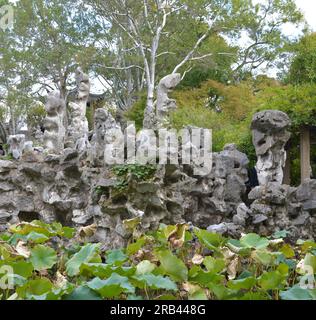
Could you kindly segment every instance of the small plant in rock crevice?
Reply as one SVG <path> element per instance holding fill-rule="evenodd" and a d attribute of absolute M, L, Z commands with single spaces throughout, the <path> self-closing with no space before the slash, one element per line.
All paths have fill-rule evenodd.
<path fill-rule="evenodd" d="M 139 182 L 151 180 L 156 172 L 157 168 L 156 165 L 150 165 L 152 164 L 143 165 L 134 164 L 130 165 L 120 165 L 114 166 L 111 170 L 114 175 L 118 177 L 118 182 L 115 188 L 119 191 L 125 190 L 128 186 L 128 181 L 129 177 L 131 177 L 136 180 L 135 181 Z"/>

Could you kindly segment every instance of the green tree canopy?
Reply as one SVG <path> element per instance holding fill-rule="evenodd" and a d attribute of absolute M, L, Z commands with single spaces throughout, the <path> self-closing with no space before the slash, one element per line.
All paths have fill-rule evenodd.
<path fill-rule="evenodd" d="M 304 35 L 297 44 L 293 46 L 293 52 L 294 56 L 291 63 L 288 74 L 286 78 L 286 82 L 293 84 L 316 83 L 316 33 L 312 33 Z"/>

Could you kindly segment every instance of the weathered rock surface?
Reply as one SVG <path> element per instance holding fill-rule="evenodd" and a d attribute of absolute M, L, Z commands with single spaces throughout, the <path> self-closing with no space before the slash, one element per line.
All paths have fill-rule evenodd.
<path fill-rule="evenodd" d="M 91 140 L 91 146 L 89 150 L 89 160 L 93 165 L 98 166 L 102 166 L 104 163 L 104 156 L 105 148 L 106 144 L 111 142 L 113 136 L 117 130 L 121 130 L 120 126 L 115 120 L 111 113 L 107 109 L 100 108 L 95 111 L 94 120 L 94 133 Z"/>
<path fill-rule="evenodd" d="M 56 220 L 68 225 L 82 226 L 94 223 L 98 226 L 95 238 L 105 243 L 110 247 L 122 244 L 129 238 L 131 232 L 125 229 L 123 221 L 129 219 L 139 218 L 141 222 L 141 229 L 146 230 L 157 228 L 160 223 L 174 224 L 189 221 L 204 228 L 215 223 L 220 223 L 230 216 L 236 213 L 236 208 L 245 195 L 246 167 L 248 161 L 245 155 L 241 153 L 234 146 L 228 145 L 224 151 L 214 155 L 214 168 L 207 177 L 195 176 L 191 167 L 175 165 L 158 166 L 157 172 L 151 178 L 141 182 L 133 175 L 128 176 L 127 184 L 122 188 L 117 177 L 112 174 L 110 168 L 92 165 L 82 165 L 79 159 L 81 154 L 76 150 L 68 148 L 61 155 L 48 155 L 35 162 L 13 161 L 0 161 L 0 223 L 39 219 L 49 222 Z M 231 224 L 230 229 L 237 228 Z"/>
<path fill-rule="evenodd" d="M 162 79 L 159 83 L 157 91 L 156 114 L 156 121 L 157 129 L 165 128 L 169 126 L 169 114 L 172 110 L 176 109 L 176 100 L 168 98 L 168 93 L 173 89 L 180 83 L 181 79 L 181 74 L 170 74 Z"/>
<path fill-rule="evenodd" d="M 173 89 L 180 83 L 181 79 L 181 75 L 177 73 L 173 74 L 170 74 L 161 79 L 158 85 L 157 92 L 157 101 L 151 101 L 151 103 L 147 104 L 144 114 L 143 127 L 146 129 L 159 129 L 168 127 L 169 123 L 169 113 L 176 108 L 176 100 L 168 98 L 168 93 Z"/>
<path fill-rule="evenodd" d="M 298 201 L 302 203 L 303 207 L 304 210 L 307 211 L 312 214 L 316 214 L 316 180 L 305 180 L 300 186 L 297 190 L 296 194 L 297 198 Z"/>
<path fill-rule="evenodd" d="M 184 161 L 185 149 L 192 151 L 194 146 L 190 137 L 185 140 L 181 151 L 176 147 L 172 148 L 166 165 L 157 165 L 157 171 L 144 179 L 130 172 L 124 178 L 116 176 L 106 160 L 112 152 L 116 153 L 121 151 L 115 148 L 116 133 L 122 129 L 108 110 L 98 108 L 95 113 L 94 132 L 89 145 L 85 109 L 90 86 L 88 77 L 79 69 L 77 75 L 78 94 L 75 101 L 70 107 L 72 111 L 68 140 L 65 147 L 64 142 L 66 130 L 65 119 L 65 105 L 58 92 L 50 93 L 46 106 L 47 114 L 44 137 L 46 151 L 25 143 L 24 139 L 14 136 L 9 139 L 10 151 L 16 161 L 0 160 L 0 231 L 9 223 L 41 219 L 46 222 L 58 221 L 65 225 L 80 227 L 94 224 L 97 230 L 90 241 L 101 241 L 109 248 L 119 247 L 126 244 L 133 231 L 126 226 L 127 221 L 138 221 L 139 232 L 158 228 L 160 223 L 173 224 L 186 222 L 192 225 L 205 228 L 209 231 L 236 237 L 245 232 L 254 232 L 264 235 L 271 235 L 274 231 L 287 230 L 293 240 L 300 238 L 313 238 L 316 230 L 316 180 L 306 180 L 298 189 L 282 184 L 284 163 L 286 158 L 284 147 L 290 135 L 286 130 L 290 123 L 286 114 L 273 110 L 264 111 L 254 115 L 252 125 L 253 139 L 258 159 L 256 167 L 260 185 L 252 189 L 248 195 L 246 185 L 248 178 L 248 158 L 233 144 L 226 145 L 223 151 L 215 153 L 210 156 L 205 145 L 202 149 L 212 163 L 212 169 L 203 175 L 197 174 L 195 170 L 200 164 L 189 164 Z M 156 129 L 168 127 L 168 113 L 175 105 L 175 101 L 168 98 L 168 91 L 179 83 L 179 75 L 171 75 L 161 80 L 158 90 Z M 149 154 L 152 146 L 156 148 L 155 143 L 146 135 L 135 137 L 135 131 L 127 131 L 125 139 L 134 140 L 138 151 Z M 179 156 L 179 162 L 172 163 L 172 156 Z M 110 144 L 114 145 L 114 149 L 109 150 L 105 147 Z M 151 160 L 156 164 L 156 150 Z"/>
<path fill-rule="evenodd" d="M 7 143 L 9 147 L 8 152 L 12 155 L 14 159 L 20 159 L 22 155 L 24 149 L 25 143 L 25 135 L 23 134 L 20 134 L 16 135 L 10 135 L 7 140 Z"/>
<path fill-rule="evenodd" d="M 260 185 L 265 185 L 270 182 L 277 182 L 282 185 L 283 177 L 283 167 L 285 166 L 286 156 L 286 152 L 284 149 L 286 142 L 290 139 L 290 134 L 287 130 L 290 124 L 290 120 L 286 113 L 275 110 L 268 110 L 257 113 L 253 117 L 251 126 L 253 137 L 253 141 L 258 159 L 256 166 L 256 168 Z"/>
<path fill-rule="evenodd" d="M 44 136 L 44 145 L 48 152 L 53 153 L 62 153 L 64 148 L 64 144 L 66 133 L 65 123 L 66 111 L 66 107 L 65 102 L 60 96 L 60 91 L 54 91 L 49 94 L 47 98 L 47 102 L 45 107 L 47 114 L 44 124 L 45 129 Z"/>
<path fill-rule="evenodd" d="M 67 146 L 75 148 L 81 152 L 83 152 L 87 150 L 89 142 L 88 141 L 88 132 L 89 134 L 88 122 L 86 116 L 86 109 L 89 95 L 90 91 L 90 81 L 88 75 L 83 72 L 80 67 L 76 71 L 76 78 L 77 90 L 76 94 L 75 101 L 69 103 L 70 115 L 70 123 L 68 129 L 68 133 Z"/>

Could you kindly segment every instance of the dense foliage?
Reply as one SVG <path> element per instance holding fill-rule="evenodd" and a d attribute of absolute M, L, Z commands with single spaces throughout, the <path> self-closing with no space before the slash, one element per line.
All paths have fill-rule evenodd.
<path fill-rule="evenodd" d="M 10 4 L 14 10 L 14 24 L 12 28 L 0 33 L 0 102 L 3 102 L 7 113 L 4 118 L 0 109 L 0 122 L 5 122 L 10 119 L 9 133 L 13 134 L 18 130 L 20 117 L 26 116 L 31 100 L 44 101 L 47 92 L 57 89 L 61 91 L 61 95 L 66 101 L 74 87 L 73 73 L 78 65 L 88 72 L 98 88 L 104 90 L 109 104 L 114 104 L 120 109 L 127 111 L 141 93 L 146 95 L 148 99 L 154 99 L 154 88 L 163 76 L 176 70 L 184 76 L 182 87 L 195 87 L 210 79 L 225 83 L 229 81 L 238 81 L 261 66 L 270 67 L 293 41 L 283 33 L 283 24 L 295 26 L 300 29 L 304 18 L 293 0 L 271 0 L 260 3 L 250 0 L 241 1 L 237 0 L 213 1 L 205 0 L 130 1 L 114 0 L 103 1 L 95 0 L 50 0 L 18 1 L 0 0 L 0 6 Z M 247 40 L 240 43 L 240 38 Z"/>
<path fill-rule="evenodd" d="M 300 41 L 293 46 L 293 50 L 294 54 L 288 73 L 285 80 L 290 83 L 298 85 L 308 83 L 316 83 L 316 57 L 315 53 L 316 45 L 316 33 L 306 34 L 306 35 L 300 39 Z"/>
<path fill-rule="evenodd" d="M 47 225 L 40 221 L 26 222 L 11 226 L 8 232 L 1 234 L 0 251 L 0 277 L 1 281 L 0 298 L 5 299 L 57 300 L 62 299 L 74 300 L 87 299 L 220 299 L 248 300 L 257 299 L 311 300 L 316 299 L 316 290 L 313 286 L 315 282 L 313 273 L 316 269 L 316 242 L 299 240 L 295 245 L 290 245 L 286 240 L 287 231 L 280 231 L 267 238 L 252 234 L 243 235 L 239 240 L 225 238 L 219 235 L 183 224 L 172 226 L 161 225 L 159 230 L 145 234 L 140 234 L 137 228 L 138 221 L 127 219 L 124 223 L 126 228 L 133 228 L 134 234 L 126 248 L 104 251 L 101 244 L 85 242 L 86 237 L 92 235 L 95 230 L 95 225 L 81 228 L 77 234 L 70 227 L 63 227 L 58 223 Z M 3 283 L 9 283 L 13 279 L 14 287 L 8 290 L 3 287 Z M 14 272 L 7 277 L 8 268 Z"/>

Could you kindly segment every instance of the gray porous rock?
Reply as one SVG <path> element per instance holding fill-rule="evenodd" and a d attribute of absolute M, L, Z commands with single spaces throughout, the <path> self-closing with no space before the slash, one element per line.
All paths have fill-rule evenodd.
<path fill-rule="evenodd" d="M 248 159 L 246 155 L 238 151 L 236 146 L 232 144 L 224 147 L 222 152 L 212 154 L 213 167 L 210 173 L 204 176 L 196 176 L 196 183 L 192 188 L 188 195 L 192 202 L 197 202 L 196 207 L 196 213 L 192 212 L 186 214 L 187 220 L 191 221 L 195 224 L 206 227 L 213 223 L 215 224 L 226 219 L 232 220 L 232 216 L 237 213 L 237 208 L 246 196 L 246 182 L 248 179 L 247 171 Z"/>
<path fill-rule="evenodd" d="M 277 182 L 282 185 L 283 177 L 283 167 L 285 166 L 286 156 L 285 145 L 290 138 L 290 134 L 287 130 L 290 125 L 290 120 L 287 114 L 276 110 L 267 110 L 254 114 L 251 125 L 253 138 L 253 142 L 258 160 L 256 166 L 256 168 L 260 185 L 265 185 L 270 182 Z"/>
<path fill-rule="evenodd" d="M 105 148 L 107 143 L 111 143 L 112 138 L 116 132 L 121 130 L 120 126 L 109 111 L 103 108 L 99 108 L 95 110 L 94 119 L 94 132 L 91 141 L 91 145 L 89 151 L 89 155 L 90 161 L 93 165 L 98 166 L 104 166 L 104 156 Z"/>
<path fill-rule="evenodd" d="M 296 192 L 296 196 L 298 201 L 302 203 L 303 207 L 304 210 L 309 212 L 312 214 L 316 214 L 316 180 L 314 179 L 315 180 L 309 179 L 311 180 L 305 180 L 298 188 Z"/>
<path fill-rule="evenodd" d="M 10 135 L 7 140 L 9 154 L 11 154 L 13 158 L 17 160 L 21 158 L 25 145 L 25 135 L 23 134 L 19 134 L 17 135 Z"/>
<path fill-rule="evenodd" d="M 161 79 L 158 85 L 157 91 L 156 112 L 156 125 L 157 129 L 165 128 L 170 125 L 169 120 L 169 116 L 170 112 L 176 109 L 176 100 L 168 98 L 168 93 L 176 87 L 180 83 L 181 79 L 181 75 L 177 73 L 171 74 Z"/>
<path fill-rule="evenodd" d="M 159 228 L 162 223 L 174 225 L 182 223 L 206 229 L 210 232 L 232 237 L 240 237 L 242 233 L 255 232 L 269 237 L 276 231 L 287 230 L 289 240 L 313 239 L 316 231 L 316 180 L 307 180 L 297 188 L 282 184 L 285 155 L 284 147 L 289 137 L 287 130 L 290 122 L 286 114 L 275 110 L 266 110 L 255 115 L 252 123 L 253 139 L 258 159 L 256 167 L 260 185 L 247 192 L 248 172 L 248 157 L 238 150 L 236 144 L 227 144 L 221 152 L 209 153 L 202 140 L 207 137 L 204 130 L 200 138 L 205 160 L 212 164 L 210 170 L 196 171 L 200 164 L 184 162 L 185 152 L 196 147 L 189 136 L 183 138 L 184 142 L 179 148 L 174 147 L 167 157 L 166 164 L 156 165 L 150 174 L 142 175 L 141 171 L 149 168 L 133 165 L 119 175 L 105 160 L 121 151 L 116 143 L 134 139 L 138 154 L 146 153 L 154 147 L 155 135 L 151 139 L 141 134 L 135 140 L 135 132 L 129 130 L 116 141 L 117 133 L 122 129 L 109 111 L 103 108 L 97 109 L 94 116 L 94 130 L 89 144 L 85 111 L 90 84 L 88 76 L 78 69 L 76 74 L 77 96 L 70 106 L 71 116 L 67 130 L 65 103 L 58 92 L 49 93 L 46 106 L 47 116 L 45 121 L 44 150 L 38 150 L 16 136 L 10 137 L 9 146 L 14 160 L 0 160 L 0 230 L 6 230 L 8 224 L 39 219 L 48 223 L 55 221 L 78 228 L 92 225 L 96 233 L 87 240 L 103 242 L 104 248 L 116 248 L 125 246 L 133 235 Z M 155 129 L 168 127 L 169 112 L 176 107 L 176 102 L 168 97 L 168 92 L 179 83 L 179 75 L 171 75 L 161 80 L 158 90 L 157 108 Z M 187 131 L 191 134 L 196 128 L 190 126 Z M 153 153 L 152 159 L 155 164 L 157 154 Z M 179 161 L 171 162 L 172 158 L 178 156 Z M 109 151 L 107 145 L 113 145 Z M 133 228 L 127 226 L 135 224 Z"/>
<path fill-rule="evenodd" d="M 81 68 L 77 68 L 76 73 L 76 82 L 77 86 L 75 100 L 71 102 L 69 102 L 70 118 L 68 129 L 67 146 L 77 149 L 79 152 L 83 152 L 87 150 L 89 146 L 88 136 L 89 132 L 88 122 L 86 116 L 86 111 L 90 90 L 90 83 L 89 76 L 83 72 Z"/>
<path fill-rule="evenodd" d="M 245 203 L 240 203 L 237 208 L 237 212 L 233 217 L 233 223 L 237 225 L 239 225 L 245 227 L 247 222 L 247 220 L 249 216 L 249 209 L 246 205 Z"/>
<path fill-rule="evenodd" d="M 289 230 L 289 237 L 295 239 L 299 234 L 312 235 L 314 226 L 311 222 L 309 214 L 304 208 L 302 203 L 297 196 L 297 188 L 291 187 L 287 185 L 283 185 L 276 182 L 270 182 L 264 186 L 258 186 L 251 191 L 248 196 L 251 202 L 250 209 L 251 223 L 249 223 L 248 230 L 266 235 L 271 234 L 276 230 Z"/>
<path fill-rule="evenodd" d="M 46 150 L 50 153 L 54 153 L 59 154 L 63 152 L 66 133 L 66 129 L 65 125 L 66 121 L 66 106 L 65 102 L 61 97 L 59 91 L 55 91 L 48 94 L 47 101 L 45 107 L 47 114 L 44 123 L 45 130 L 44 135 L 44 146 Z"/>

